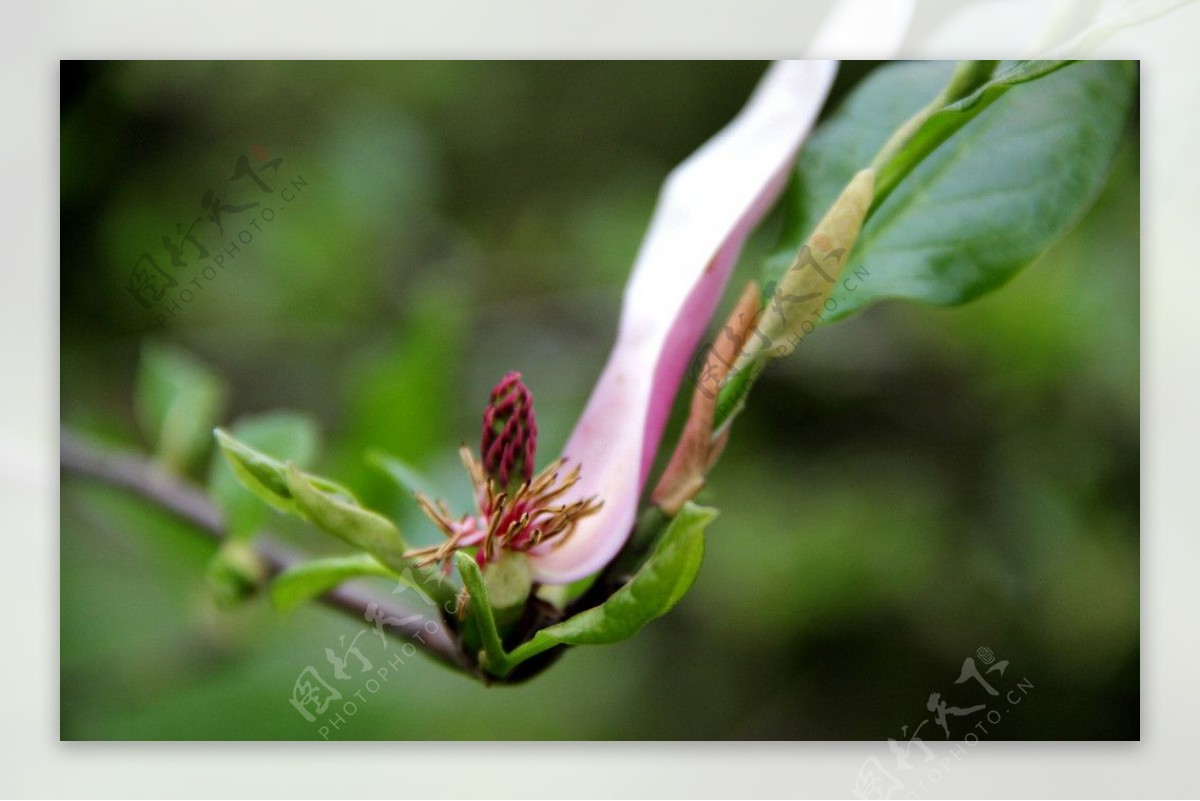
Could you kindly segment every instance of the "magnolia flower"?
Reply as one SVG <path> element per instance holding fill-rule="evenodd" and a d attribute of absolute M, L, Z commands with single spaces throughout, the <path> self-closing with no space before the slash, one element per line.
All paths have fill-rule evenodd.
<path fill-rule="evenodd" d="M 447 542 L 412 554 L 428 563 L 444 559 L 460 548 L 478 547 L 477 560 L 484 565 L 505 550 L 527 553 L 534 580 L 551 584 L 568 583 L 599 571 L 618 553 L 632 531 L 638 503 L 683 373 L 712 317 L 745 240 L 771 206 L 786 183 L 799 146 L 810 131 L 832 83 L 837 64 L 829 61 L 797 61 L 772 64 L 740 115 L 668 176 L 626 289 L 616 345 L 561 458 L 535 477 L 536 425 L 530 392 L 513 373 L 494 388 L 485 416 L 479 463 L 465 447 L 462 458 L 476 490 L 477 512 L 455 519 L 444 505 L 419 497 L 422 506 L 447 537 Z"/>

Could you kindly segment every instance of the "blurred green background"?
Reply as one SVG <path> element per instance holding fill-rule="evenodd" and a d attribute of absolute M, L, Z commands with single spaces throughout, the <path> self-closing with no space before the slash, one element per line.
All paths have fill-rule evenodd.
<path fill-rule="evenodd" d="M 315 414 L 325 431 L 319 471 L 343 481 L 418 537 L 429 534 L 413 505 L 362 457 L 371 448 L 403 456 L 461 497 L 467 491 L 454 448 L 475 441 L 486 391 L 506 370 L 521 370 L 537 399 L 544 462 L 563 444 L 612 343 L 622 287 L 666 172 L 734 115 L 765 68 L 762 63 L 332 63 L 62 63 L 61 412 L 64 424 L 115 446 L 144 448 L 132 410 L 132 389 L 143 342 L 173 342 L 226 375 L 233 391 L 225 418 L 282 407 Z M 1001 291 L 955 311 L 890 303 L 823 330 L 760 382 L 701 501 L 721 508 L 695 588 L 672 613 L 623 645 L 576 649 L 531 684 L 487 689 L 421 658 L 411 658 L 374 694 L 355 676 L 341 688 L 364 698 L 331 738 L 905 739 L 925 719 L 931 691 L 961 707 L 990 702 L 975 682 L 955 685 L 964 660 L 986 646 L 1009 667 L 987 678 L 1005 691 L 1024 678 L 1033 687 L 983 739 L 1137 739 L 1139 731 L 1139 171 L 1135 114 L 1103 197 L 1073 233 Z M 321 733 L 289 704 L 294 680 L 309 664 L 329 675 L 323 651 L 360 631 L 362 623 L 315 605 L 281 619 L 260 598 L 227 612 L 215 606 L 203 578 L 212 543 L 128 495 L 64 475 L 61 499 L 61 736 L 65 739 L 319 739 Z M 133 263 L 147 251 L 171 271 L 161 240 L 202 215 L 206 190 L 237 204 L 268 197 L 247 178 L 229 181 L 239 158 L 283 160 L 261 178 L 275 189 L 300 177 L 302 186 L 222 269 L 161 325 L 126 289 Z M 233 239 L 253 213 L 226 215 L 224 236 L 206 219 L 194 231 L 212 253 Z M 774 217 L 751 242 L 731 286 L 754 274 L 775 233 Z M 309 549 L 332 552 L 336 546 L 273 513 L 268 528 Z M 844 64 L 829 107 L 877 64 Z M 358 644 L 376 666 L 399 651 L 369 635 Z M 980 718 L 950 718 L 957 740 Z M 943 739 L 931 720 L 921 738 Z"/>

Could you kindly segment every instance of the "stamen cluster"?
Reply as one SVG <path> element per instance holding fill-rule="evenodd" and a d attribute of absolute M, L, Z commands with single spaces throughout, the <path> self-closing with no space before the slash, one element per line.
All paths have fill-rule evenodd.
<path fill-rule="evenodd" d="M 446 505 L 417 492 L 416 497 L 422 509 L 448 539 L 442 544 L 408 552 L 421 566 L 447 561 L 456 550 L 477 546 L 476 559 L 480 566 L 498 558 L 503 549 L 526 552 L 550 542 L 564 543 L 578 521 L 598 511 L 603 503 L 595 496 L 564 503 L 562 499 L 580 479 L 580 464 L 567 469 L 567 459 L 561 458 L 534 477 L 537 431 L 532 396 L 517 373 L 508 373 L 491 392 L 489 405 L 484 414 L 480 452 L 482 461 L 477 461 L 465 445 L 459 451 L 478 500 L 478 514 L 454 518 Z"/>

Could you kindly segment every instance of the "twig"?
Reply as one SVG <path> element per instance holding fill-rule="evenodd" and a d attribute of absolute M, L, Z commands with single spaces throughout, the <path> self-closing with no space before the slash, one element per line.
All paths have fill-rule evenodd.
<path fill-rule="evenodd" d="M 125 489 L 184 520 L 217 542 L 225 540 L 225 524 L 220 511 L 199 488 L 164 471 L 147 458 L 135 453 L 120 453 L 103 450 L 64 428 L 60 433 L 60 459 L 63 472 L 97 480 L 108 485 Z M 376 618 L 401 621 L 386 627 L 391 633 L 424 649 L 441 662 L 475 675 L 479 671 L 466 657 L 446 630 L 444 622 L 413 609 L 399 605 L 351 583 L 344 583 L 321 597 L 319 601 L 353 616 L 360 621 L 366 620 L 370 605 L 376 604 Z M 252 546 L 272 576 L 306 560 L 303 556 L 291 550 L 269 534 L 263 533 L 255 537 Z M 425 624 L 431 620 L 437 625 L 433 632 Z"/>

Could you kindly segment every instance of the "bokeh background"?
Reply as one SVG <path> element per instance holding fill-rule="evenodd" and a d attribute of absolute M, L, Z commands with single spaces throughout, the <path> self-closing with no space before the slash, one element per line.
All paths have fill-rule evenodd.
<path fill-rule="evenodd" d="M 61 135 L 61 412 L 64 425 L 115 447 L 146 449 L 131 404 L 140 351 L 148 340 L 184 347 L 225 375 L 232 390 L 226 419 L 280 407 L 312 413 L 325 431 L 318 471 L 338 478 L 421 537 L 415 506 L 363 458 L 371 448 L 401 456 L 456 493 L 465 490 L 454 447 L 475 440 L 485 392 L 505 370 L 521 370 L 536 396 L 545 458 L 564 442 L 611 347 L 622 288 L 664 174 L 735 114 L 765 67 L 760 63 L 337 63 L 63 62 Z M 905 739 L 925 720 L 931 692 L 960 707 L 992 702 L 975 683 L 955 684 L 964 660 L 985 646 L 1009 667 L 987 677 L 1003 691 L 1029 684 L 983 739 L 1137 739 L 1139 731 L 1139 134 L 1134 114 L 1102 198 L 1074 231 L 1003 290 L 953 311 L 892 302 L 823 330 L 760 382 L 701 501 L 720 507 L 696 587 L 672 613 L 622 645 L 575 649 L 533 683 L 487 689 L 421 658 L 409 658 L 375 694 L 350 681 L 366 698 L 330 738 Z M 228 610 L 217 606 L 203 577 L 213 544 L 130 495 L 64 475 L 61 496 L 61 736 L 65 739 L 320 739 L 320 732 L 288 703 L 298 674 L 360 631 L 362 623 L 316 605 L 281 619 L 260 598 Z M 228 182 L 239 157 L 283 159 L 269 183 L 303 179 L 302 189 L 205 288 L 161 323 L 126 291 L 133 262 L 149 251 L 169 270 L 160 242 L 199 215 L 207 189 L 240 203 L 260 192 L 246 179 Z M 774 218 L 751 241 L 732 285 L 756 272 L 774 237 Z M 303 526 L 273 515 L 268 528 L 315 552 L 337 550 Z M 844 64 L 831 108 L 875 63 Z M 379 665 L 394 655 L 371 636 L 358 644 Z M 205 221 L 201 241 L 212 252 L 229 242 Z M 956 740 L 982 717 L 949 719 Z M 931 719 L 919 736 L 944 739 Z"/>

